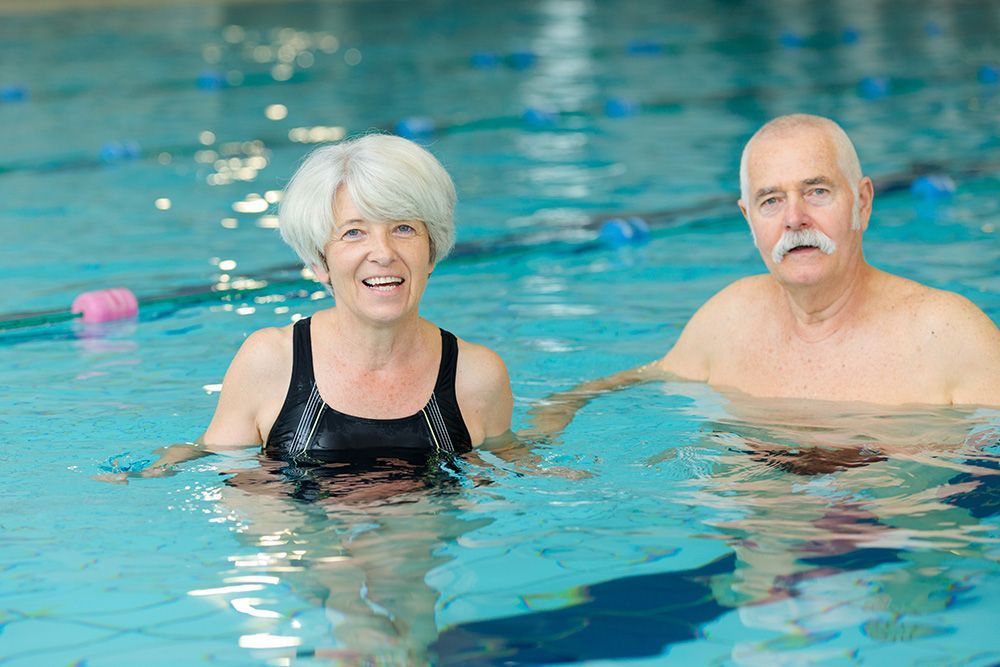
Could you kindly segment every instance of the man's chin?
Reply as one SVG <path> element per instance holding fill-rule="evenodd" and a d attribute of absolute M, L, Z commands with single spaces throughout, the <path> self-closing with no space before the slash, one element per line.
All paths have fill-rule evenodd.
<path fill-rule="evenodd" d="M 783 286 L 787 288 L 794 288 L 813 287 L 823 283 L 823 276 L 817 272 L 789 272 L 787 273 L 774 274 L 777 281 Z"/>
<path fill-rule="evenodd" d="M 772 267 L 771 272 L 772 276 L 781 284 L 788 287 L 804 287 L 818 284 L 822 282 L 826 275 L 824 268 L 820 262 L 811 261 L 807 262 L 796 261 L 801 258 L 790 258 L 786 256 L 782 262 Z"/>

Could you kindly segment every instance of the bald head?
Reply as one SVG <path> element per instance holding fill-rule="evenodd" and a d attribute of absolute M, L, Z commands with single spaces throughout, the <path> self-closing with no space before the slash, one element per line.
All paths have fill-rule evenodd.
<path fill-rule="evenodd" d="M 793 114 L 778 117 L 768 122 L 757 131 L 746 144 L 742 153 L 740 164 L 740 176 L 741 198 L 744 202 L 749 202 L 749 169 L 750 155 L 754 147 L 766 139 L 793 135 L 797 133 L 811 131 L 821 132 L 830 141 L 836 152 L 838 165 L 843 175 L 849 183 L 856 200 L 862 173 L 860 163 L 854 146 L 847 134 L 836 122 L 824 117 L 805 114 Z"/>

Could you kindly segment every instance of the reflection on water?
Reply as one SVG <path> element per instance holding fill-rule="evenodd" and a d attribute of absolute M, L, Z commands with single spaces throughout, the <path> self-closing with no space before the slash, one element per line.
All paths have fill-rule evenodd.
<path fill-rule="evenodd" d="M 267 609 L 267 596 L 232 599 L 229 604 L 236 610 L 265 621 L 241 640 L 242 647 L 265 650 L 261 655 L 280 664 L 293 654 L 357 663 L 373 659 L 384 665 L 426 664 L 426 648 L 437 635 L 435 607 L 439 594 L 424 582 L 429 570 L 450 559 L 435 553 L 440 546 L 483 524 L 460 516 L 460 488 L 468 482 L 449 460 L 389 452 L 379 456 L 299 464 L 261 458 L 259 467 L 240 470 L 226 480 L 219 502 L 240 517 L 239 543 L 257 550 L 256 555 L 234 555 L 228 580 L 248 582 L 247 577 L 272 577 L 265 582 L 285 587 L 306 600 L 310 609 L 280 614 Z"/>
<path fill-rule="evenodd" d="M 712 475 L 690 484 L 687 500 L 691 505 L 729 511 L 730 517 L 706 520 L 734 549 L 738 563 L 728 585 L 715 589 L 720 600 L 737 607 L 744 626 L 781 632 L 786 642 L 739 642 L 733 651 L 740 662 L 754 662 L 775 651 L 795 651 L 801 659 L 843 658 L 844 635 L 855 632 L 877 643 L 928 640 L 954 633 L 946 612 L 977 597 L 970 582 L 995 572 L 996 526 L 997 502 L 998 432 L 996 411 L 918 406 L 897 409 L 807 401 L 781 401 L 732 396 L 727 416 L 706 422 L 702 430 L 715 462 Z"/>
<path fill-rule="evenodd" d="M 870 651 L 903 649 L 963 660 L 954 650 L 976 627 L 966 611 L 992 594 L 989 582 L 996 580 L 998 435 L 996 411 L 917 407 L 894 410 L 858 405 L 766 401 L 724 395 L 716 406 L 685 405 L 680 411 L 708 412 L 692 445 L 677 445 L 679 429 L 666 434 L 667 449 L 593 464 L 584 479 L 533 479 L 456 460 L 415 460 L 394 455 L 300 466 L 264 459 L 226 479 L 219 502 L 240 518 L 239 542 L 251 551 L 237 553 L 217 595 L 251 620 L 240 644 L 278 665 L 296 655 L 353 664 L 374 659 L 383 664 L 554 664 L 669 655 L 681 660 L 698 646 L 698 659 L 729 660 L 737 664 L 847 660 Z M 442 605 L 463 600 L 452 588 L 476 577 L 492 571 L 497 598 L 533 589 L 531 604 L 465 620 L 442 614 Z M 658 536 L 663 556 L 652 569 L 647 562 L 624 563 L 615 554 L 640 536 Z M 554 577 L 544 568 L 551 553 L 567 564 L 592 558 L 594 569 Z M 726 545 L 723 556 L 691 556 L 696 542 Z M 537 544 L 537 571 L 518 556 L 525 541 Z M 585 524 L 567 524 L 569 508 L 591 506 Z M 602 541 L 576 543 L 568 537 L 583 531 Z M 549 461 L 559 454 L 540 446 L 541 457 Z M 290 592 L 305 606 L 286 608 Z M 657 412 L 655 402 L 644 401 L 642 409 Z M 682 460 L 689 475 L 676 475 Z M 482 578 L 470 590 L 483 591 Z"/>

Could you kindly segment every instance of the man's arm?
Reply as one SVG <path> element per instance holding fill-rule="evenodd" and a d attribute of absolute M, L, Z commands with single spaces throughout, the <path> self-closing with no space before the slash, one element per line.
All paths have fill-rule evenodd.
<path fill-rule="evenodd" d="M 938 361 L 947 374 L 951 388 L 951 403 L 1000 407 L 1000 330 L 985 313 L 964 297 L 948 293 L 935 303 L 935 322 L 928 335 L 935 338 L 942 338 L 944 344 L 935 346 L 940 356 Z"/>
<path fill-rule="evenodd" d="M 530 429 L 522 434 L 528 437 L 552 435 L 560 432 L 571 422 L 577 411 L 597 396 L 641 383 L 653 381 L 708 381 L 712 361 L 719 346 L 725 344 L 726 338 L 731 332 L 735 309 L 748 292 L 759 289 L 760 276 L 740 280 L 725 288 L 700 307 L 687 323 L 674 346 L 658 361 L 583 383 L 569 390 L 556 393 L 538 402 L 529 412 L 531 423 Z"/>
<path fill-rule="evenodd" d="M 553 394 L 536 402 L 529 411 L 530 428 L 520 434 L 526 438 L 554 435 L 562 431 L 572 420 L 577 412 L 594 398 L 603 394 L 623 389 L 633 385 L 657 380 L 682 379 L 661 369 L 662 360 L 582 383 L 571 389 Z"/>

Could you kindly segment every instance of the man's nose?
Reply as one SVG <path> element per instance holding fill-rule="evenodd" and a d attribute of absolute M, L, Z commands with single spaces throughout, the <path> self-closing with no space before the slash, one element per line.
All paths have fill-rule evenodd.
<path fill-rule="evenodd" d="M 805 199 L 797 195 L 793 194 L 788 197 L 786 202 L 785 213 L 785 227 L 788 229 L 796 230 L 808 224 L 809 220 Z"/>

